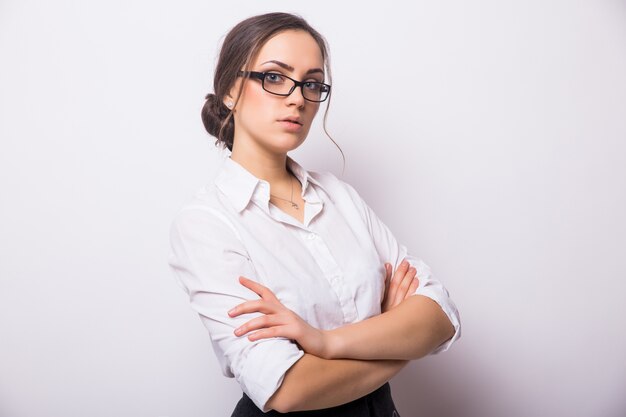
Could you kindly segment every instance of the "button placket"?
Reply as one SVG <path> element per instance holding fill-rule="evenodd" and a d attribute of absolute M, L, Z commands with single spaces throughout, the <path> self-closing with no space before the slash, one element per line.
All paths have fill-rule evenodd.
<path fill-rule="evenodd" d="M 344 322 L 351 322 L 357 319 L 357 315 L 356 307 L 352 298 L 349 290 L 343 281 L 343 277 L 341 271 L 332 254 L 322 238 L 315 233 L 310 231 L 304 237 L 308 247 L 330 285 L 332 289 L 338 297 L 344 318 Z"/>

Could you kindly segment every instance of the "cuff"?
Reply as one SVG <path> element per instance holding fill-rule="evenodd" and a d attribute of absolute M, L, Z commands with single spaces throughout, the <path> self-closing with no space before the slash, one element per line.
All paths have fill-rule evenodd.
<path fill-rule="evenodd" d="M 454 327 L 455 331 L 454 335 L 448 340 L 434 350 L 431 354 L 435 354 L 446 351 L 461 335 L 461 329 L 459 313 L 455 305 L 446 294 L 442 294 L 442 292 L 435 288 L 426 286 L 427 287 L 420 287 L 415 291 L 414 295 L 423 295 L 435 301 L 442 309 Z"/>
<path fill-rule="evenodd" d="M 260 410 L 267 412 L 271 410 L 266 404 L 269 399 L 278 389 L 283 382 L 284 376 L 288 369 L 304 355 L 304 351 L 298 348 L 294 342 L 284 338 L 271 338 L 257 344 L 250 350 L 245 361 L 243 369 L 241 373 L 237 379 L 243 390 Z"/>

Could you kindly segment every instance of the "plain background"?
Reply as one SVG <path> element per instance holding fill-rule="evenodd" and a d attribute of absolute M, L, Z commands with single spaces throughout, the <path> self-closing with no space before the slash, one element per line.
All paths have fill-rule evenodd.
<path fill-rule="evenodd" d="M 211 178 L 218 156 L 213 139 L 205 133 L 199 115 L 205 94 L 212 91 L 212 73 L 221 37 L 238 21 L 261 12 L 286 11 L 300 14 L 329 39 L 334 83 L 328 128 L 347 158 L 344 175 L 412 253 L 425 260 L 448 289 L 461 311 L 463 337 L 450 351 L 410 363 L 391 383 L 402 417 L 626 416 L 626 302 L 626 76 L 626 3 L 622 1 L 550 1 L 314 2 L 102 1 L 1 1 L 0 6 L 0 417 L 228 417 L 241 393 L 236 382 L 221 375 L 206 332 L 168 268 L 169 225 L 179 207 Z M 294 157 L 309 170 L 342 173 L 342 156 L 317 124 Z"/>

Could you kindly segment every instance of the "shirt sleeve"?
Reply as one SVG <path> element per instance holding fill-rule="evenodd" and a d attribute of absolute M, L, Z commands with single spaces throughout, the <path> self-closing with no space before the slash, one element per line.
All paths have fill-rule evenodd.
<path fill-rule="evenodd" d="M 441 282 L 434 277 L 429 266 L 421 259 L 408 253 L 407 248 L 398 242 L 388 227 L 384 224 L 350 184 L 340 180 L 348 191 L 352 199 L 359 208 L 362 216 L 368 227 L 370 233 L 382 262 L 390 262 L 393 266 L 394 272 L 405 257 L 411 265 L 416 268 L 419 285 L 413 295 L 421 295 L 431 298 L 440 306 L 454 327 L 455 332 L 452 338 L 445 342 L 431 353 L 434 354 L 445 351 L 461 336 L 461 330 L 460 317 L 456 306 L 450 297 L 448 292 Z"/>
<path fill-rule="evenodd" d="M 285 372 L 305 354 L 292 340 L 280 337 L 250 341 L 246 335 L 238 337 L 233 334 L 235 328 L 263 313 L 249 313 L 232 318 L 226 313 L 233 307 L 248 300 L 259 299 L 258 295 L 239 283 L 238 277 L 243 276 L 258 282 L 258 277 L 235 228 L 219 211 L 203 208 L 184 208 L 177 215 L 171 225 L 170 234 L 171 251 L 169 264 L 179 285 L 187 292 L 192 307 L 197 313 L 209 333 L 213 347 L 225 376 L 234 377 L 256 406 L 264 412 L 271 411 L 266 405 L 268 400 L 281 385 Z"/>

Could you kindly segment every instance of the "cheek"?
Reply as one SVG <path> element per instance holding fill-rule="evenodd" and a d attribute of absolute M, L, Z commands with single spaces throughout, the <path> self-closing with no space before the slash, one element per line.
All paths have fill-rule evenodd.
<path fill-rule="evenodd" d="M 274 104 L 270 98 L 266 97 L 263 91 L 257 91 L 253 88 L 247 88 L 241 98 L 241 111 L 240 116 L 245 119 L 246 123 L 250 123 L 257 128 L 271 120 L 273 112 Z"/>
<path fill-rule="evenodd" d="M 310 114 L 309 120 L 310 118 L 310 123 L 312 123 L 314 118 L 315 118 L 320 106 L 318 105 L 314 106 L 312 106 L 309 111 L 309 116 Z"/>
<path fill-rule="evenodd" d="M 258 109 L 263 109 L 266 101 L 266 98 L 263 91 L 259 91 L 251 86 L 249 86 L 245 93 L 247 103 L 251 107 Z"/>

